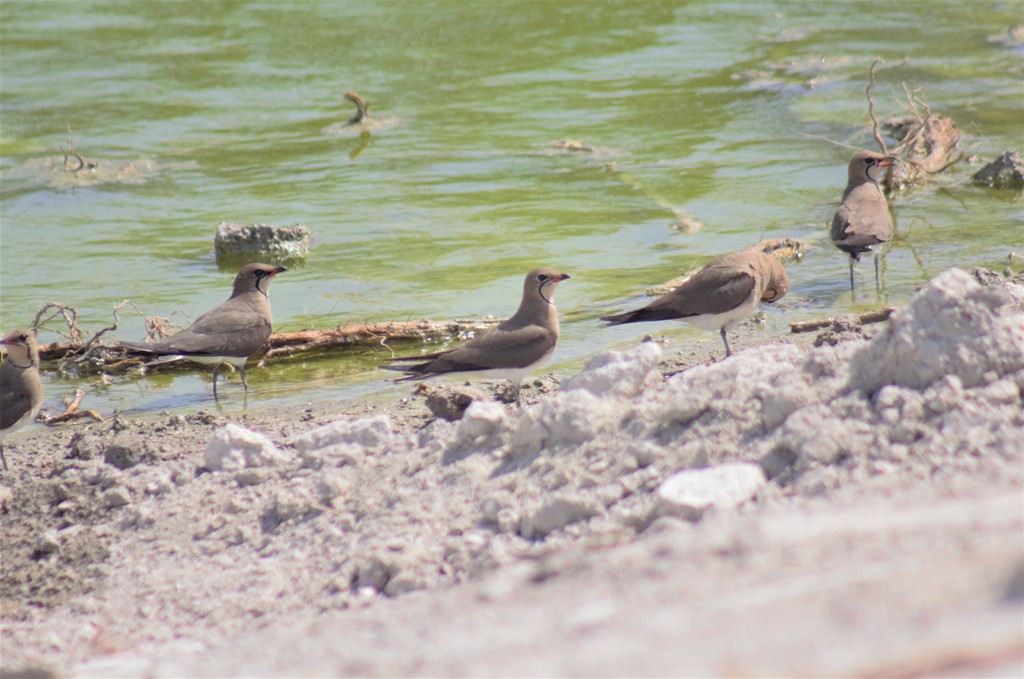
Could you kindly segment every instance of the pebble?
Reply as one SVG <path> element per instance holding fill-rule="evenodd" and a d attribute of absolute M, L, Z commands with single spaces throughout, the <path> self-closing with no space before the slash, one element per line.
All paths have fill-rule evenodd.
<path fill-rule="evenodd" d="M 264 435 L 231 423 L 217 431 L 208 445 L 204 457 L 205 467 L 211 471 L 241 469 L 248 467 L 268 466 L 284 461 L 284 455 L 271 440 Z"/>
<path fill-rule="evenodd" d="M 38 537 L 35 544 L 35 549 L 38 553 L 49 554 L 59 551 L 60 545 L 60 540 L 55 531 L 47 531 Z"/>
<path fill-rule="evenodd" d="M 117 486 L 104 492 L 101 497 L 101 505 L 108 508 L 114 508 L 124 506 L 131 503 L 131 495 L 128 489 L 123 486 Z"/>

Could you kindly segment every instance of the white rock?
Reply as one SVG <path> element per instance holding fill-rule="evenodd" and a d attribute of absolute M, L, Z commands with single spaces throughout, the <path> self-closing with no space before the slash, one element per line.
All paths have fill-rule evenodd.
<path fill-rule="evenodd" d="M 337 421 L 317 428 L 294 439 L 293 444 L 300 453 L 310 450 L 320 449 L 339 444 L 354 444 L 369 449 L 380 449 L 392 443 L 393 437 L 391 420 L 386 414 L 354 421 Z"/>
<path fill-rule="evenodd" d="M 605 397 L 631 398 L 652 381 L 661 381 L 661 375 L 655 370 L 662 355 L 660 347 L 655 342 L 644 342 L 634 348 L 626 352 L 609 351 L 589 359 L 579 373 L 563 381 L 560 387 L 561 393 L 582 389 L 596 396 Z"/>
<path fill-rule="evenodd" d="M 270 466 L 285 460 L 285 456 L 268 437 L 232 423 L 218 430 L 214 435 L 205 452 L 205 467 L 211 471 L 240 469 L 248 467 Z"/>
<path fill-rule="evenodd" d="M 958 376 L 964 387 L 971 388 L 985 384 L 985 372 L 994 371 L 999 377 L 1024 369 L 1024 310 L 1010 292 L 998 285 L 982 286 L 963 270 L 951 269 L 938 275 L 918 292 L 907 305 L 892 314 L 888 326 L 853 357 L 851 387 L 871 392 L 889 383 L 921 390 L 948 375 Z"/>
<path fill-rule="evenodd" d="M 348 493 L 350 485 L 350 481 L 348 476 L 337 470 L 330 470 L 323 473 L 318 480 L 316 484 L 316 492 L 321 501 L 329 505 L 334 502 L 335 499 Z"/>
<path fill-rule="evenodd" d="M 445 452 L 444 461 L 450 463 L 476 452 L 490 452 L 502 447 L 508 442 L 513 424 L 509 413 L 501 404 L 491 401 L 475 401 L 466 410 L 462 417 L 455 425 L 454 433 Z"/>
<path fill-rule="evenodd" d="M 783 381 L 780 376 L 791 375 L 802 359 L 800 349 L 789 345 L 769 345 L 755 352 L 742 352 L 717 363 L 693 367 L 673 377 L 660 389 L 648 390 L 639 396 L 636 406 L 637 418 L 659 428 L 687 424 L 707 413 L 724 415 L 735 421 L 735 426 L 761 425 L 761 384 Z"/>
<path fill-rule="evenodd" d="M 526 409 L 521 416 L 517 427 L 511 438 L 511 457 L 518 457 L 527 453 L 534 453 L 548 447 L 554 447 L 565 444 L 576 445 L 592 440 L 603 433 L 610 432 L 619 425 L 630 409 L 629 403 L 616 400 L 599 398 L 587 390 L 579 389 L 567 392 L 560 392 L 554 396 Z"/>
<path fill-rule="evenodd" d="M 660 513 L 664 515 L 673 515 L 690 520 L 698 520 L 710 509 L 732 509 L 755 497 L 767 481 L 760 465 L 748 463 L 731 463 L 715 467 L 678 472 L 664 481 L 656 491 Z"/>

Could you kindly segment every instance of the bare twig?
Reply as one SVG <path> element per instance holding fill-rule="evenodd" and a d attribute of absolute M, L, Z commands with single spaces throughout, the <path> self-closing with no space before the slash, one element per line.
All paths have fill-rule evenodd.
<path fill-rule="evenodd" d="M 124 306 L 129 305 L 141 314 L 137 306 L 131 301 L 126 299 L 114 306 L 112 310 L 113 319 L 113 323 L 101 329 L 95 333 L 87 340 L 82 344 L 81 349 L 77 357 L 73 358 L 73 362 L 78 363 L 84 362 L 90 358 L 94 348 L 97 344 L 99 339 L 108 332 L 117 330 L 119 326 L 119 312 Z"/>
<path fill-rule="evenodd" d="M 875 83 L 875 70 L 877 65 L 884 61 L 881 59 L 875 59 L 872 63 L 869 69 L 869 81 L 865 91 L 868 103 L 868 111 L 872 124 L 872 130 L 875 141 L 878 143 L 881 150 L 885 155 L 890 155 L 885 143 L 879 132 L 879 124 L 877 119 L 874 114 L 874 103 L 871 91 Z"/>
<path fill-rule="evenodd" d="M 105 419 L 94 410 L 81 410 L 79 409 L 84 396 L 84 391 L 78 388 L 73 396 L 64 397 L 65 408 L 65 412 L 59 415 L 40 417 L 39 420 L 48 425 L 57 424 L 86 417 L 92 418 L 101 424 Z"/>
<path fill-rule="evenodd" d="M 799 135 L 803 137 L 822 140 L 834 145 L 840 147 L 855 151 L 867 151 L 867 149 L 851 145 L 831 139 L 822 135 L 806 133 L 799 133 Z"/>
<path fill-rule="evenodd" d="M 81 343 L 81 332 L 77 325 L 77 309 L 51 300 L 42 306 L 37 313 L 32 325 L 32 330 L 38 334 L 38 329 L 59 316 L 63 318 L 68 329 L 67 333 L 57 330 L 52 330 L 73 343 Z M 43 318 L 44 314 L 52 309 L 49 316 Z"/>

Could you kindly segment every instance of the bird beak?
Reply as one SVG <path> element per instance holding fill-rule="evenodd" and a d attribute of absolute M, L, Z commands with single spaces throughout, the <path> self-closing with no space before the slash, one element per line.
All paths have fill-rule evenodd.
<path fill-rule="evenodd" d="M 888 167 L 893 165 L 897 160 L 897 158 L 893 156 L 889 156 L 879 161 L 878 165 L 882 167 Z"/>
<path fill-rule="evenodd" d="M 560 276 L 557 280 L 557 282 L 560 282 L 570 278 L 571 277 L 567 274 L 560 274 Z"/>
<path fill-rule="evenodd" d="M 280 273 L 287 271 L 286 267 L 281 266 L 277 266 L 279 267 L 274 268 L 270 275 L 271 277 Z"/>

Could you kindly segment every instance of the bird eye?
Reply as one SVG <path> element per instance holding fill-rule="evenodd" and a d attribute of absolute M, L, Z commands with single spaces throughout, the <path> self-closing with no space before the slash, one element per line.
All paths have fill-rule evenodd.
<path fill-rule="evenodd" d="M 549 276 L 546 274 L 544 274 L 543 273 L 538 275 L 538 280 L 541 282 L 545 282 L 549 280 Z"/>

